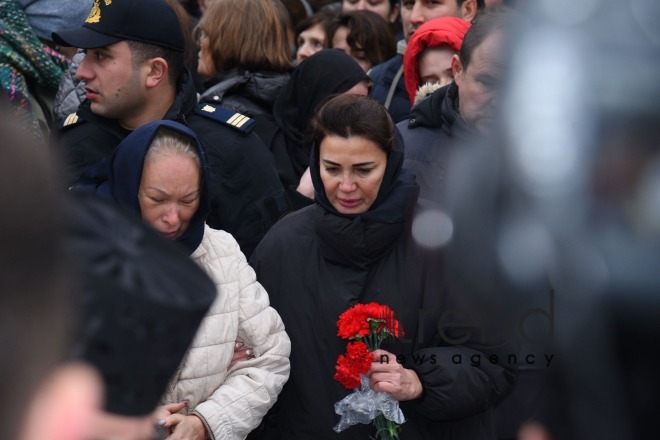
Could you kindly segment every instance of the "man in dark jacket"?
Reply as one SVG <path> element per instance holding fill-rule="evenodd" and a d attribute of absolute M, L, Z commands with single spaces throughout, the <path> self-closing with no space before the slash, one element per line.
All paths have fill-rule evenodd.
<path fill-rule="evenodd" d="M 493 135 L 499 109 L 500 84 L 504 69 L 504 44 L 507 32 L 517 19 L 511 9 L 486 10 L 480 14 L 466 34 L 459 54 L 454 56 L 452 63 L 455 82 L 436 91 L 413 108 L 409 121 L 399 123 L 406 149 L 404 167 L 416 174 L 420 189 L 420 198 L 427 202 L 427 215 L 447 210 L 445 183 L 449 172 L 455 184 L 470 171 L 469 179 L 486 171 L 451 161 L 474 142 L 482 142 Z M 554 356 L 546 350 L 548 364 L 523 362 L 524 356 L 541 357 L 540 352 L 547 348 L 539 342 L 531 343 L 523 329 L 511 335 L 518 355 L 518 385 L 496 410 L 499 439 L 514 439 L 517 428 L 525 417 L 532 413 L 543 388 L 545 371 Z M 474 264 L 465 263 L 474 260 L 474 254 L 485 255 L 485 236 L 491 236 L 495 224 L 482 221 L 479 226 L 487 232 L 478 237 L 473 232 L 468 243 L 464 237 L 460 254 L 450 248 L 447 258 L 447 271 L 453 282 L 469 291 L 478 290 L 483 297 L 494 295 L 497 289 L 490 285 L 487 289 L 467 281 L 470 277 L 482 279 Z M 514 301 L 504 306 L 513 326 L 518 317 L 531 310 L 549 310 L 546 316 L 552 316 L 555 293 L 546 281 L 533 287 L 529 287 Z M 451 219 L 457 226 L 451 238 L 453 248 L 457 247 L 465 230 L 477 216 L 469 217 L 452 210 Z M 478 204 L 482 201 L 472 197 L 469 203 Z M 451 191 L 452 201 L 457 197 L 457 191 Z M 483 168 L 492 168 L 490 163 L 483 163 Z"/>
<path fill-rule="evenodd" d="M 99 163 L 110 156 L 116 147 L 131 131 L 144 124 L 159 119 L 171 119 L 185 124 L 194 130 L 206 148 L 212 179 L 211 183 L 212 211 L 207 223 L 213 228 L 226 230 L 236 238 L 245 254 L 249 255 L 271 225 L 290 209 L 269 150 L 252 131 L 255 120 L 212 104 L 197 105 L 197 98 L 191 74 L 183 67 L 185 42 L 177 16 L 164 0 L 128 0 L 121 2 L 96 2 L 83 26 L 52 34 L 57 44 L 85 48 L 87 55 L 78 68 L 77 77 L 86 83 L 87 98 L 75 113 L 66 118 L 60 133 L 60 142 L 70 173 L 71 183 L 83 177 L 88 181 L 105 172 L 105 167 Z"/>
<path fill-rule="evenodd" d="M 432 19 L 444 16 L 455 16 L 470 21 L 474 19 L 478 11 L 484 7 L 484 0 L 450 0 L 441 4 L 424 0 L 401 0 L 401 17 L 403 28 L 404 40 L 399 41 L 397 45 L 397 55 L 385 62 L 374 67 L 369 73 L 373 81 L 370 96 L 378 101 L 386 107 L 395 122 L 399 122 L 407 119 L 411 108 L 411 104 L 406 89 L 403 74 L 403 56 L 407 43 L 414 32 L 419 26 Z"/>
<path fill-rule="evenodd" d="M 455 145 L 475 136 L 486 135 L 492 130 L 499 102 L 499 85 L 503 70 L 503 56 L 504 27 L 510 18 L 511 12 L 507 11 L 483 12 L 465 35 L 459 55 L 454 55 L 452 62 L 454 82 L 436 91 L 413 108 L 409 120 L 398 124 L 406 146 L 405 161 L 404 167 L 416 174 L 420 189 L 420 198 L 438 201 L 444 182 L 449 154 L 451 150 L 450 145 Z"/>

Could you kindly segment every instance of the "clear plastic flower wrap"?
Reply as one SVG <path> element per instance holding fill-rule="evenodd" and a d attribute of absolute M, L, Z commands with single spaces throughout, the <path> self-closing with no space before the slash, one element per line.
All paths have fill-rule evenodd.
<path fill-rule="evenodd" d="M 380 416 L 398 425 L 406 422 L 403 413 L 399 407 L 399 402 L 388 393 L 375 391 L 370 388 L 369 379 L 361 374 L 361 386 L 343 399 L 335 404 L 335 412 L 342 417 L 338 424 L 333 428 L 336 432 L 340 432 L 349 427 L 358 423 L 365 424 L 369 424 Z M 396 430 L 390 438 L 396 438 Z M 386 423 L 386 425 L 391 425 L 391 423 Z M 382 427 L 389 430 L 386 426 Z"/>

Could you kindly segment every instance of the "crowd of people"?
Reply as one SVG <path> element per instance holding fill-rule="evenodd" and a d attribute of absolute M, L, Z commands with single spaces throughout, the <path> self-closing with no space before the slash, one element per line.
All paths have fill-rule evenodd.
<path fill-rule="evenodd" d="M 583 420 L 562 405 L 578 392 L 569 364 L 576 352 L 555 320 L 580 281 L 593 290 L 618 291 L 626 278 L 609 265 L 612 246 L 565 247 L 567 228 L 555 227 L 556 216 L 546 214 L 571 194 L 570 163 L 590 141 L 558 156 L 549 142 L 568 140 L 545 126 L 596 128 L 594 121 L 555 109 L 554 98 L 539 81 L 564 72 L 541 58 L 535 69 L 522 70 L 530 40 L 573 59 L 534 31 L 572 23 L 521 0 L 0 0 L 0 205 L 0 353 L 1 395 L 0 438 L 23 440 L 418 439 L 551 440 L 584 434 Z M 370 390 L 397 401 L 406 421 L 394 430 L 378 430 L 364 421 L 339 432 L 337 403 L 352 393 L 333 378 L 347 343 L 336 334 L 338 317 L 358 303 L 387 305 L 401 327 L 375 351 L 363 375 Z M 619 213 L 621 197 L 605 181 L 608 174 L 631 194 L 657 172 L 657 133 L 636 130 L 640 153 L 629 159 L 616 146 L 631 131 L 613 123 L 608 142 L 594 131 L 592 143 L 608 144 L 607 154 L 593 166 L 599 203 L 583 200 L 584 209 Z M 634 201 L 656 205 L 629 215 L 653 245 L 625 249 L 657 261 L 658 192 L 647 187 Z M 626 301 L 621 309 L 597 316 L 628 323 L 621 335 L 652 330 L 614 314 L 629 309 Z M 592 117 L 619 115 L 615 92 Z M 652 127 L 660 116 L 649 104 L 634 114 Z M 581 110 L 598 101 L 566 85 Z M 621 378 L 619 394 L 632 401 L 636 389 Z M 545 112 L 528 103 L 534 93 L 549 102 Z M 650 41 L 655 35 L 637 10 L 633 14 Z M 616 216 L 617 232 L 627 231 L 627 213 Z M 611 285 L 581 274 L 604 271 Z M 640 79 L 638 86 L 657 98 L 659 91 Z M 366 322 L 369 326 L 392 325 L 391 317 Z M 602 240 L 632 236 L 593 233 Z M 577 263 L 559 253 L 583 255 Z M 572 421 L 564 427 L 557 413 Z"/>

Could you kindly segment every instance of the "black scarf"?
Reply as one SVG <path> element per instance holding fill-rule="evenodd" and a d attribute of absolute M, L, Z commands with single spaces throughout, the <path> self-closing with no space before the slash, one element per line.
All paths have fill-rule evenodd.
<path fill-rule="evenodd" d="M 289 82 L 282 90 L 275 102 L 273 114 L 277 124 L 281 129 L 286 137 L 292 159 L 300 176 L 309 164 L 309 149 L 303 147 L 304 133 L 318 106 L 330 96 L 345 92 L 360 82 L 369 78 L 353 58 L 343 52 L 333 49 L 327 49 L 319 52 L 306 59 L 292 72 Z"/>
<path fill-rule="evenodd" d="M 320 174 L 319 146 L 313 145 L 310 162 L 310 171 L 315 190 L 315 199 L 321 209 L 316 209 L 314 215 L 314 227 L 319 240 L 322 254 L 326 259 L 340 265 L 364 269 L 385 256 L 391 249 L 404 230 L 404 225 L 416 203 L 419 193 L 419 188 L 413 174 L 402 168 L 404 157 L 403 141 L 397 131 L 393 149 L 389 152 L 384 176 L 376 199 L 368 211 L 360 214 L 342 214 L 335 209 L 327 198 Z"/>

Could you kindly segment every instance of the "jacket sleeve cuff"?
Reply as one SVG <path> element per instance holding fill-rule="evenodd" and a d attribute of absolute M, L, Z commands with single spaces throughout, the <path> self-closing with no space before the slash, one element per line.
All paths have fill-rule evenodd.
<path fill-rule="evenodd" d="M 209 402 L 203 402 L 198 405 L 192 413 L 201 419 L 207 431 L 209 440 L 232 439 L 233 437 L 231 425 L 231 421 L 226 419 L 223 412 L 214 411 L 213 404 Z"/>

